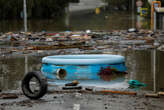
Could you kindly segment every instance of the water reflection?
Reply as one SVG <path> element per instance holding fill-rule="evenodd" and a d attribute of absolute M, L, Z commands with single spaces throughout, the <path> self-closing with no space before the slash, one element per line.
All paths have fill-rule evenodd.
<path fill-rule="evenodd" d="M 151 51 L 140 51 L 126 52 L 126 60 L 128 67 L 128 69 L 130 73 L 128 77 L 130 79 L 134 79 L 144 83 L 147 84 L 146 90 L 154 90 L 156 89 L 158 91 L 162 90 L 164 87 L 163 81 L 162 79 L 163 75 L 162 72 L 164 72 L 164 70 L 162 66 L 163 60 L 162 55 L 164 55 L 164 52 L 158 51 L 157 50 L 156 63 L 156 78 L 154 77 L 153 66 L 154 68 L 153 57 L 154 52 L 153 50 Z"/>
<path fill-rule="evenodd" d="M 25 58 L 23 57 L 16 58 L 16 57 L 7 58 L 3 57 L 5 58 L 0 58 L 0 89 L 6 90 L 11 89 L 9 90 L 14 90 L 20 87 L 20 82 L 22 79 L 24 75 L 25 71 Z M 36 70 L 40 70 L 40 65 L 41 67 L 40 60 L 40 59 L 36 57 L 29 57 L 28 64 L 29 65 L 31 66 L 28 66 L 28 71 Z"/>
<path fill-rule="evenodd" d="M 163 75 L 164 71 L 163 67 L 164 63 L 164 57 L 163 59 L 164 52 L 157 52 L 157 59 L 156 57 L 157 61 L 156 63 L 157 65 L 157 70 L 156 68 L 157 73 L 156 78 L 157 76 L 156 82 L 157 86 L 156 84 L 157 88 L 156 86 L 157 90 L 159 90 L 164 91 L 164 82 L 163 77 L 164 79 L 164 73 Z"/>
<path fill-rule="evenodd" d="M 99 73 L 98 74 L 100 77 L 100 79 L 105 81 L 109 82 L 115 79 L 120 78 L 125 76 L 125 73 L 117 71 L 116 69 L 113 69 L 109 67 L 105 68 L 101 68 Z"/>
<path fill-rule="evenodd" d="M 127 12 L 123 12 L 125 11 L 114 13 L 110 13 L 106 11 L 107 12 L 102 12 L 101 14 L 97 15 L 93 12 L 92 13 L 90 12 L 82 14 L 76 13 L 72 14 L 70 17 L 70 24 L 71 30 L 83 30 L 87 29 L 96 30 L 104 30 L 108 31 L 111 30 L 126 29 L 131 28 L 131 20 L 130 16 L 132 16 Z"/>
<path fill-rule="evenodd" d="M 136 28 L 139 29 L 150 29 L 150 19 L 143 17 L 139 15 L 137 15 L 136 18 L 137 18 L 136 23 Z"/>
<path fill-rule="evenodd" d="M 64 18 L 61 19 L 57 18 L 55 19 L 46 19 L 42 20 L 40 18 L 40 20 L 38 19 L 28 20 L 28 31 L 38 32 L 45 31 L 62 31 L 67 29 L 67 26 L 65 25 Z M 23 27 L 23 21 L 19 20 L 8 20 L 6 21 L 0 21 L 0 32 L 11 32 L 9 31 L 16 32 L 22 31 L 24 30 Z"/>
<path fill-rule="evenodd" d="M 129 73 L 127 76 L 127 80 L 134 79 L 132 80 L 137 80 L 146 84 L 147 84 L 147 87 L 143 89 L 148 90 L 152 90 L 157 89 L 157 91 L 164 90 L 164 79 L 163 81 L 164 73 L 163 75 L 164 69 L 163 70 L 164 57 L 163 59 L 164 52 L 160 52 L 160 51 L 157 52 L 156 61 L 156 79 L 154 79 L 153 66 L 153 51 L 128 51 L 119 53 L 117 53 L 125 56 L 126 57 L 126 61 Z M 10 57 L 12 58 L 0 58 L 0 89 L 6 90 L 10 89 L 16 89 L 20 87 L 20 80 L 21 82 L 23 75 L 24 77 L 25 69 L 25 57 L 18 58 L 14 57 Z M 40 57 L 30 56 L 32 57 L 28 57 L 28 71 L 40 70 L 41 64 L 41 58 L 45 56 Z M 117 87 L 124 86 L 126 82 L 126 80 L 121 75 L 121 83 L 120 80 L 113 80 L 109 83 L 107 85 L 107 82 L 103 84 L 104 87 L 111 84 L 111 87 Z M 94 83 L 91 81 L 88 82 L 93 85 Z M 93 82 L 97 82 L 99 81 L 95 81 Z M 153 82 L 155 81 L 156 83 Z M 155 86 L 153 85 L 156 84 Z"/>
<path fill-rule="evenodd" d="M 128 67 L 129 72 L 130 70 L 129 79 L 133 79 L 138 80 L 141 82 L 143 82 L 148 85 L 147 88 L 148 89 L 153 90 L 153 77 L 151 63 L 151 52 L 149 51 L 135 51 L 131 53 L 128 53 L 126 59 L 128 60 L 126 61 L 129 68 Z"/>

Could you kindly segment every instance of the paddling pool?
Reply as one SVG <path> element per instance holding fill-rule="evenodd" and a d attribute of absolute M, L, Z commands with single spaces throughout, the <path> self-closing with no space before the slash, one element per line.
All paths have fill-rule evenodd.
<path fill-rule="evenodd" d="M 102 79 L 102 76 L 100 75 L 112 74 L 115 72 L 116 74 L 122 72 L 126 72 L 125 59 L 123 56 L 117 55 L 107 55 L 102 54 L 98 55 L 66 55 L 48 56 L 43 58 L 42 61 L 42 66 L 41 70 L 43 75 L 47 77 L 46 78 L 50 79 L 59 80 L 88 80 L 92 79 L 96 80 L 98 79 Z"/>

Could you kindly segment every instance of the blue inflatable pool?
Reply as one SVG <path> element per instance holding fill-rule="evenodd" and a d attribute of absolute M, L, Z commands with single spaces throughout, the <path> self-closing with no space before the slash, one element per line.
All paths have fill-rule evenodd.
<path fill-rule="evenodd" d="M 125 59 L 123 56 L 117 55 L 107 55 L 101 54 L 99 55 L 66 55 L 48 56 L 43 58 L 42 61 L 42 68 L 41 70 L 43 75 L 47 77 L 48 79 L 61 80 L 80 80 L 97 79 L 101 79 L 106 75 L 114 74 L 118 74 L 122 72 L 126 72 Z"/>

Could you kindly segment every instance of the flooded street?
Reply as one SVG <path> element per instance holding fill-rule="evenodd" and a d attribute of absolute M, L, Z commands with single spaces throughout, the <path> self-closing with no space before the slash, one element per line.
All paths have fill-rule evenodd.
<path fill-rule="evenodd" d="M 6 11 L 0 11 L 0 94 L 0 110 L 164 110 L 164 79 L 163 81 L 164 73 L 164 56 L 164 31 L 163 33 L 164 23 L 163 15 L 159 16 L 159 20 L 157 20 L 157 31 L 150 30 L 152 27 L 150 14 L 147 10 L 151 11 L 150 3 L 143 1 L 143 4 L 138 4 L 133 0 L 122 0 L 118 2 L 114 0 L 71 0 L 67 1 L 51 0 L 47 1 L 41 0 L 38 2 L 31 0 L 27 0 L 27 13 L 20 6 L 25 2 L 17 0 L 19 2 L 15 2 L 13 10 L 5 10 L 12 4 L 9 2 L 1 8 Z M 68 64 L 66 66 L 59 64 L 42 63 L 42 58 L 46 56 L 55 55 L 77 55 L 81 54 L 95 54 L 120 55 L 125 57 L 125 61 L 120 62 L 116 62 L 112 64 L 94 64 L 80 65 L 78 60 L 78 65 Z M 31 82 L 31 79 L 24 81 L 26 84 L 29 80 L 29 84 L 22 86 L 22 79 L 27 73 L 32 71 L 42 71 L 42 73 L 48 77 L 52 76 L 52 80 L 50 77 L 48 80 L 48 91 L 46 91 L 47 87 L 40 87 L 47 85 L 42 84 L 38 81 Z M 48 93 L 44 96 L 37 100 L 28 99 L 38 94 L 41 96 L 43 92 Z M 141 13 L 135 5 L 143 5 L 143 13 Z M 137 86 L 130 83 L 130 81 L 134 81 L 139 82 Z M 30 94 L 29 96 L 23 91 L 27 89 L 31 89 L 26 93 Z M 26 27 L 25 19 L 27 14 L 27 32 Z M 70 72 L 76 79 L 80 80 L 69 79 L 73 77 L 69 73 Z M 72 86 L 66 86 L 70 84 L 75 84 L 74 81 L 77 84 Z M 48 70 L 50 76 L 46 75 Z M 0 0 L 0 5 L 4 4 Z M 43 77 L 42 81 L 47 81 Z M 85 58 L 80 57 L 81 61 Z M 51 71 L 50 67 L 54 70 L 55 71 Z M 83 74 L 79 75 L 79 71 Z M 69 72 L 66 70 L 68 68 Z"/>
<path fill-rule="evenodd" d="M 113 9 L 107 10 L 107 3 L 100 0 L 97 1 L 93 0 L 81 0 L 80 2 L 74 3 L 70 3 L 65 7 L 65 11 L 64 15 L 58 18 L 50 19 L 28 19 L 28 30 L 34 32 L 49 31 L 47 32 L 66 31 L 78 31 L 90 29 L 91 30 L 101 30 L 105 31 L 114 30 L 126 30 L 130 28 L 134 25 L 139 28 L 144 29 L 150 29 L 150 20 L 131 13 L 131 11 L 127 11 L 127 7 L 123 6 L 123 10 L 118 10 L 117 7 L 113 7 Z M 43 56 L 38 57 L 32 56 L 27 58 L 23 57 L 8 57 L 10 58 L 2 57 L 0 60 L 0 89 L 5 90 L 11 90 L 16 89 L 20 86 L 20 82 L 25 73 L 28 71 L 40 70 L 41 64 L 41 59 Z M 127 61 L 126 61 L 128 68 L 129 74 L 126 76 L 122 76 L 115 82 L 121 82 L 120 84 L 116 84 L 117 88 L 129 88 L 126 81 L 132 79 L 136 79 L 149 85 L 143 89 L 150 90 L 154 90 L 154 77 L 152 68 L 151 55 L 149 51 L 140 52 L 140 51 L 134 52 L 136 51 L 128 52 L 129 51 L 122 53 L 117 54 L 122 54 L 126 57 Z M 23 20 L 2 20 L 0 23 L 0 32 L 10 32 L 8 31 L 16 32 L 23 31 Z M 157 70 L 157 79 L 161 77 L 162 71 L 160 67 L 157 67 L 156 72 Z M 100 80 L 102 88 L 104 84 L 105 88 L 109 83 L 109 87 L 115 88 L 115 86 L 111 86 L 110 83 L 105 81 L 103 83 Z M 163 89 L 161 81 L 158 82 L 156 81 L 155 85 L 159 85 L 159 87 L 157 86 L 157 90 Z M 68 48 L 67 53 L 64 52 L 56 54 L 72 54 L 70 53 Z M 94 51 L 97 53 L 100 53 L 99 49 Z M 73 54 L 81 54 L 77 51 Z M 2 47 L 8 46 L 8 44 Z M 150 56 L 144 56 L 145 54 Z M 157 69 L 160 68 L 160 71 Z M 158 64 L 160 63 L 162 62 L 158 62 Z"/>
<path fill-rule="evenodd" d="M 95 14 L 95 10 L 91 11 L 85 11 L 79 14 L 79 12 L 73 12 L 68 15 L 68 16 L 60 18 L 53 19 L 37 20 L 39 19 L 30 20 L 28 21 L 28 25 L 29 31 L 35 32 L 46 31 L 54 32 L 55 31 L 65 31 L 69 30 L 73 31 L 88 30 L 86 29 L 97 30 L 110 30 L 117 29 L 115 30 L 122 29 L 126 29 L 131 28 L 132 24 L 131 19 L 131 14 L 128 12 L 124 11 L 116 12 L 112 12 L 104 11 L 98 15 Z M 5 32 L 16 31 L 16 32 L 23 31 L 23 21 L 17 20 L 19 21 L 14 21 L 10 20 L 8 21 L 1 21 L 0 24 L 0 30 L 1 32 Z M 118 16 L 120 17 L 117 17 Z M 9 25 L 6 25 L 7 24 Z"/>

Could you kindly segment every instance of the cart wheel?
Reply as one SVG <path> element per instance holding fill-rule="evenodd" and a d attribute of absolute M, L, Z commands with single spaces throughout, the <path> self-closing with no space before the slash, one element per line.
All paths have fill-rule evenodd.
<path fill-rule="evenodd" d="M 22 85 L 20 86 L 22 86 L 22 90 L 25 96 L 26 96 L 31 99 L 38 99 L 45 95 L 47 91 L 47 81 L 45 77 L 39 72 L 31 72 L 27 73 L 22 81 Z"/>

